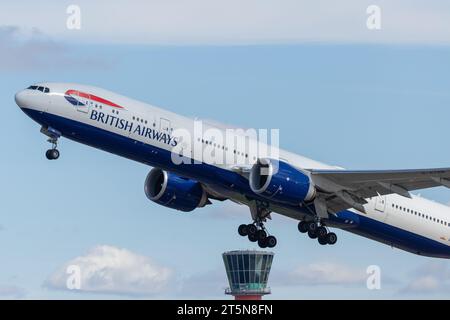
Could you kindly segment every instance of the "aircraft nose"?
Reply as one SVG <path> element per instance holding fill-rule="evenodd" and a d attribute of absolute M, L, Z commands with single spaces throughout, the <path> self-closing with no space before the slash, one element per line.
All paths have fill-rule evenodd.
<path fill-rule="evenodd" d="M 22 108 L 25 107 L 26 99 L 26 94 L 24 90 L 20 91 L 15 94 L 15 101 L 18 106 Z"/>

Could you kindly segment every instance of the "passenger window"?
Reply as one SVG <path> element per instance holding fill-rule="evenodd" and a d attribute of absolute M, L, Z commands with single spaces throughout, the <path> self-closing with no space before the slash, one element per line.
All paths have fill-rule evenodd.
<path fill-rule="evenodd" d="M 44 88 L 42 87 L 38 87 L 37 89 L 42 92 L 44 92 Z"/>

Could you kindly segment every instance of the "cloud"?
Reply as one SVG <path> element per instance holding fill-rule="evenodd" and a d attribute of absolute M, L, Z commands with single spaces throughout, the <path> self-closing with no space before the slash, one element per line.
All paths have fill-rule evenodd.
<path fill-rule="evenodd" d="M 250 221 L 250 209 L 245 205 L 238 204 L 231 201 L 226 201 L 222 202 L 218 201 L 213 201 L 213 205 L 206 207 L 203 215 L 195 215 L 199 219 L 203 219 L 206 217 L 213 219 L 222 220 L 231 220 L 246 221 Z"/>
<path fill-rule="evenodd" d="M 232 201 L 224 201 L 222 202 L 213 200 L 213 205 L 207 207 L 203 209 L 204 213 L 191 216 L 196 219 L 202 219 L 207 218 L 217 220 L 221 220 L 234 221 L 238 224 L 251 222 L 251 216 L 250 209 L 247 205 L 241 204 L 236 203 Z M 294 220 L 293 219 L 276 213 L 272 213 L 270 217 L 273 218 L 268 220 L 268 226 L 279 224 L 288 224 L 296 227 L 298 221 Z"/>
<path fill-rule="evenodd" d="M 136 254 L 128 250 L 106 245 L 101 245 L 90 249 L 85 255 L 77 257 L 67 262 L 64 266 L 60 268 L 45 281 L 44 286 L 53 289 L 68 290 L 66 283 L 69 275 L 66 272 L 68 267 L 73 265 L 78 266 L 81 273 L 81 288 L 77 292 L 83 292 L 113 294 L 137 296 L 148 296 L 163 293 L 172 277 L 172 271 L 168 268 L 160 266 L 148 257 Z"/>
<path fill-rule="evenodd" d="M 419 1 L 403 0 L 392 1 L 386 0 L 375 1 L 381 10 L 381 30 L 369 31 L 366 26 L 368 6 L 375 3 L 371 0 L 348 0 L 344 1 L 322 0 L 313 1 L 299 0 L 249 0 L 245 1 L 233 0 L 212 1 L 208 0 L 135 0 L 131 6 L 127 0 L 99 1 L 77 0 L 81 13 L 81 30 L 67 30 L 65 21 L 69 16 L 66 12 L 66 4 L 55 5 L 52 1 L 29 2 L 27 6 L 28 10 L 23 10 L 23 3 L 8 3 L 3 5 L 4 9 L 0 13 L 0 22 L 12 24 L 21 24 L 28 28 L 37 27 L 49 34 L 69 40 L 110 43 L 178 44 L 250 44 L 273 43 L 322 42 L 369 43 L 445 43 L 450 44 L 450 2 L 442 0 Z"/>
<path fill-rule="evenodd" d="M 426 275 L 428 276 L 422 276 L 417 278 L 410 282 L 404 290 L 405 293 L 413 293 L 435 292 L 440 288 L 440 284 L 438 278 L 434 276 Z"/>
<path fill-rule="evenodd" d="M 27 32 L 16 26 L 0 26 L 0 71 L 9 71 L 40 70 L 47 69 L 56 70 L 64 66 L 64 68 L 73 68 L 88 67 L 103 68 L 107 66 L 107 62 L 102 62 L 90 57 L 72 56 L 68 47 L 61 43 L 53 40 L 35 28 L 32 29 Z"/>
<path fill-rule="evenodd" d="M 22 298 L 26 295 L 26 291 L 22 288 L 17 286 L 11 285 L 0 285 L 0 298 L 9 299 L 18 299 Z"/>
<path fill-rule="evenodd" d="M 445 261 L 433 261 L 418 268 L 412 272 L 409 281 L 406 286 L 401 289 L 399 293 L 402 294 L 428 294 L 445 293 L 450 294 L 450 269 L 448 263 Z"/>
<path fill-rule="evenodd" d="M 290 272 L 281 273 L 273 278 L 274 283 L 282 285 L 299 285 L 306 286 L 329 285 L 366 285 L 367 276 L 366 269 L 351 267 L 343 264 L 327 262 L 316 262 L 318 263 L 313 263 L 303 266 L 299 266 Z"/>

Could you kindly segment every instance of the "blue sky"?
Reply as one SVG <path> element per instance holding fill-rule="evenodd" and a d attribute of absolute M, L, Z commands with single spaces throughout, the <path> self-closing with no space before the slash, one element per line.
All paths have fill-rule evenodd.
<path fill-rule="evenodd" d="M 43 157 L 48 145 L 37 124 L 25 116 L 14 103 L 14 93 L 34 82 L 43 81 L 77 82 L 95 85 L 186 115 L 214 119 L 242 127 L 279 128 L 281 147 L 317 160 L 353 169 L 449 167 L 450 150 L 447 146 L 450 112 L 450 53 L 448 29 L 441 25 L 418 32 L 416 39 L 404 41 L 399 30 L 393 38 L 386 29 L 376 40 L 364 41 L 362 30 L 343 38 L 336 36 L 351 26 L 332 32 L 335 28 L 320 21 L 310 21 L 316 42 L 303 40 L 309 31 L 293 32 L 289 41 L 281 37 L 287 25 L 266 37 L 259 27 L 242 29 L 248 32 L 244 41 L 224 26 L 205 35 L 195 28 L 178 34 L 163 24 L 148 35 L 126 26 L 123 34 L 138 35 L 131 41 L 113 41 L 114 32 L 102 29 L 88 20 L 78 35 L 51 29 L 49 20 L 60 12 L 61 31 L 65 26 L 65 12 L 56 7 L 33 20 L 22 19 L 20 11 L 10 8 L 9 28 L 0 25 L 0 99 L 4 111 L 0 139 L 3 150 L 0 160 L 0 262 L 0 298 L 221 298 L 227 284 L 220 254 L 225 250 L 253 248 L 247 240 L 237 235 L 237 226 L 250 218 L 246 209 L 230 203 L 220 203 L 186 214 L 164 208 L 148 201 L 143 192 L 143 182 L 150 168 L 67 140 L 60 142 L 61 159 L 50 162 Z M 298 233 L 295 221 L 276 215 L 268 227 L 278 238 L 273 269 L 269 282 L 273 292 L 270 298 L 450 298 L 450 268 L 446 261 L 420 257 L 338 230 L 338 245 L 323 247 Z M 164 288 L 158 288 L 150 278 L 144 278 L 144 294 L 133 292 L 133 285 L 122 279 L 111 290 L 92 287 L 80 292 L 70 292 L 59 286 L 57 279 L 62 267 L 75 259 L 91 258 L 99 252 L 115 254 L 119 264 L 128 258 L 131 262 L 127 268 L 114 271 L 147 274 L 142 265 L 156 271 L 169 270 Z M 366 266 L 375 264 L 382 268 L 382 290 L 371 291 L 366 288 L 364 277 Z M 424 196 L 445 203 L 450 203 L 450 191 L 438 188 L 419 192 Z M 428 8 L 439 17 L 450 12 L 443 2 L 433 0 Z M 412 2 L 412 13 L 423 12 L 419 4 Z M 165 34 L 170 38 L 169 44 L 159 41 Z M 327 277 L 329 269 L 342 276 Z M 405 30 L 404 39 L 411 39 L 409 31 Z M 33 33 L 31 26 L 42 31 Z M 345 5 L 354 8 L 351 0 Z"/>

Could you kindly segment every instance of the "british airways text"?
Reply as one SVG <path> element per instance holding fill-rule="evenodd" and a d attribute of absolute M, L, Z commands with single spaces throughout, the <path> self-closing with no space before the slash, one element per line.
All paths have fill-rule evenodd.
<path fill-rule="evenodd" d="M 91 112 L 90 119 L 96 121 L 103 123 L 121 130 L 127 131 L 131 133 L 136 134 L 146 138 L 164 143 L 173 147 L 177 146 L 178 142 L 176 138 L 166 133 L 163 133 L 157 130 L 138 124 L 136 125 L 132 122 L 115 116 L 92 110 Z"/>

